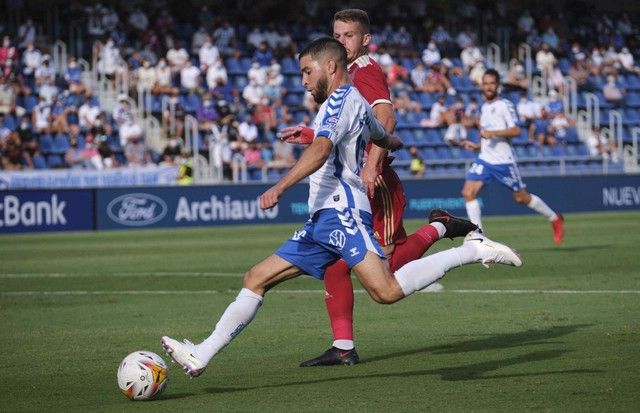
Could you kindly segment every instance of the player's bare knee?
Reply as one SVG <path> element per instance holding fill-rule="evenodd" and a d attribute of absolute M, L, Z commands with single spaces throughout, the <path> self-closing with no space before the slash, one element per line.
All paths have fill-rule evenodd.
<path fill-rule="evenodd" d="M 372 299 L 376 302 L 380 304 L 391 304 L 398 300 L 393 293 L 388 289 L 375 287 L 367 290 Z"/>

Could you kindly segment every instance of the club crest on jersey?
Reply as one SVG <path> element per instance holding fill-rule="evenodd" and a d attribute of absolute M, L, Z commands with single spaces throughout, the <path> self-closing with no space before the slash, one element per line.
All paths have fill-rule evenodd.
<path fill-rule="evenodd" d="M 332 245 L 336 247 L 341 251 L 344 246 L 346 241 L 346 237 L 344 233 L 340 230 L 335 230 L 330 233 L 329 238 L 329 243 Z"/>

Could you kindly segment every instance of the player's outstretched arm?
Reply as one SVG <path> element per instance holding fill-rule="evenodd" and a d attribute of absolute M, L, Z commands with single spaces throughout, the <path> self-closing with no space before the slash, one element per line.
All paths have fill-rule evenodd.
<path fill-rule="evenodd" d="M 481 129 L 480 131 L 480 135 L 483 139 L 500 138 L 512 138 L 520 135 L 520 129 L 517 125 L 506 129 L 497 130 L 493 130 Z"/>
<path fill-rule="evenodd" d="M 313 141 L 314 137 L 314 133 L 313 129 L 307 127 L 302 124 L 299 125 L 286 127 L 278 131 L 277 136 L 280 140 L 287 143 L 296 144 L 310 145 Z"/>
<path fill-rule="evenodd" d="M 333 147 L 333 143 L 328 138 L 322 137 L 318 137 L 303 153 L 300 158 L 284 177 L 279 180 L 276 184 L 260 196 L 260 206 L 263 210 L 271 208 L 277 204 L 279 199 L 286 190 L 319 169 L 325 162 L 329 156 Z"/>

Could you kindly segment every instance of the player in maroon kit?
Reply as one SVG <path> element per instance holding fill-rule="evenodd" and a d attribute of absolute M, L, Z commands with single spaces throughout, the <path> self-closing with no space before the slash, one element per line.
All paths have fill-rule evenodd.
<path fill-rule="evenodd" d="M 454 217 L 441 210 L 433 210 L 429 217 L 430 224 L 423 226 L 407 237 L 403 224 L 403 213 L 406 205 L 403 187 L 399 178 L 390 165 L 393 159 L 383 150 L 372 144 L 367 149 L 368 156 L 360 175 L 367 191 L 372 209 L 374 234 L 386 255 L 392 270 L 400 268 L 405 264 L 422 256 L 431 245 L 442 237 L 452 238 L 465 235 L 478 227 L 469 221 Z M 390 135 L 397 124 L 385 76 L 379 65 L 365 53 L 371 38 L 368 15 L 364 10 L 348 9 L 337 12 L 334 16 L 333 35 L 346 48 L 349 73 L 356 88 L 372 107 L 374 114 Z M 354 298 L 349 266 L 341 259 L 326 269 L 324 278 L 325 290 L 325 300 L 334 336 L 333 346 L 319 357 L 301 363 L 301 367 L 319 366 L 343 364 L 348 365 L 359 363 L 359 357 L 355 349 L 353 338 L 353 312 Z M 281 139 L 293 143 L 312 143 L 314 130 L 297 126 L 280 130 Z"/>

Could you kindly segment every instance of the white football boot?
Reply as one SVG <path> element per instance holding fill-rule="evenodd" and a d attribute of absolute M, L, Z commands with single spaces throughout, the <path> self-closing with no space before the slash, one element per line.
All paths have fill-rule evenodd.
<path fill-rule="evenodd" d="M 167 336 L 163 336 L 161 340 L 162 346 L 170 357 L 184 369 L 186 373 L 192 377 L 198 377 L 204 372 L 206 365 L 197 355 L 194 344 L 185 339 L 183 342 L 178 341 Z"/>
<path fill-rule="evenodd" d="M 516 251 L 504 244 L 491 240 L 481 233 L 476 231 L 472 231 L 466 235 L 463 245 L 466 245 L 474 247 L 476 251 L 476 262 L 479 262 L 488 269 L 490 263 L 497 263 L 519 267 L 523 265 L 521 257 Z"/>

